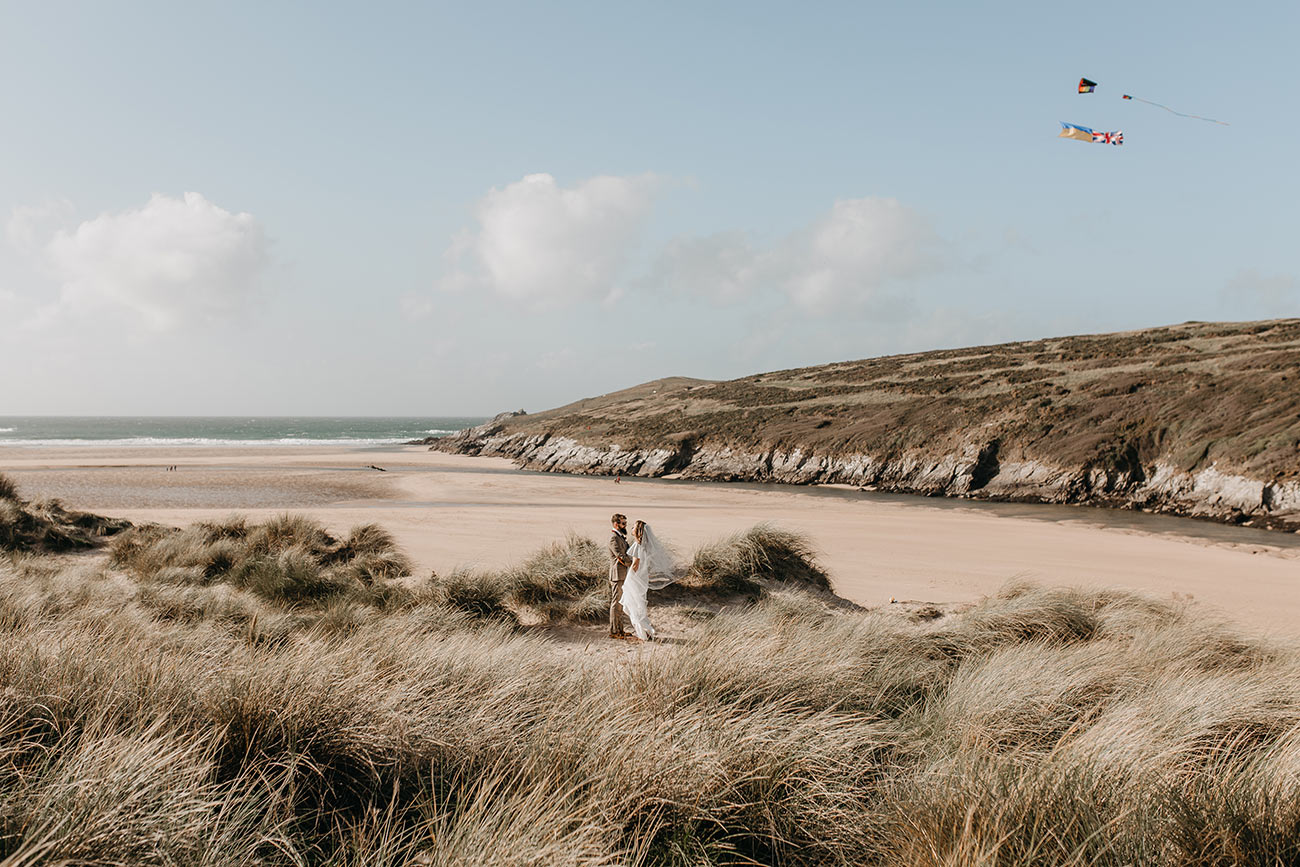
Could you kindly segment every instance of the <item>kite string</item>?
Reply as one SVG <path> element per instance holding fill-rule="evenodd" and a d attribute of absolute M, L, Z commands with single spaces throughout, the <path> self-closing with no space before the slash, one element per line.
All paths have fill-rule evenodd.
<path fill-rule="evenodd" d="M 1229 123 L 1201 116 L 1186 114 L 1178 112 L 1167 106 L 1148 100 L 1142 98 L 1124 94 L 1123 98 L 1137 101 L 1163 109 L 1181 117 L 1197 119 L 1221 125 L 1230 125 Z"/>

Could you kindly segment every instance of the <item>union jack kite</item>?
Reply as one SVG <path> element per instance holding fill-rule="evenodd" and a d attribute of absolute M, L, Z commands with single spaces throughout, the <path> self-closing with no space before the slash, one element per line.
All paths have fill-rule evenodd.
<path fill-rule="evenodd" d="M 1097 132 L 1089 128 L 1067 123 L 1061 122 L 1062 129 L 1058 137 L 1062 137 L 1087 142 L 1110 144 L 1118 146 L 1123 144 L 1123 131 L 1105 132 Z"/>

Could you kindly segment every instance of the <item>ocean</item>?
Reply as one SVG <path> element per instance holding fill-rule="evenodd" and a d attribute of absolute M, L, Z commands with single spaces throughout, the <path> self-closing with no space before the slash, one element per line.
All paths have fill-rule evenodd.
<path fill-rule="evenodd" d="M 379 446 L 444 435 L 486 421 L 481 417 L 175 417 L 0 416 L 0 445 L 40 446 L 111 445 L 167 446 L 304 445 Z"/>

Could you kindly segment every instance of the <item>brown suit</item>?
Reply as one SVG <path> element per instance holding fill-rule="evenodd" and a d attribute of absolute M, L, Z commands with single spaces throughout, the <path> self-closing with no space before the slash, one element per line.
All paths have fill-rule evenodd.
<path fill-rule="evenodd" d="M 611 538 L 608 546 L 611 560 L 609 576 L 610 594 L 610 605 L 609 626 L 611 635 L 623 635 L 623 614 L 620 599 L 630 562 L 627 554 L 629 546 L 625 535 L 616 530 L 611 533 Z"/>

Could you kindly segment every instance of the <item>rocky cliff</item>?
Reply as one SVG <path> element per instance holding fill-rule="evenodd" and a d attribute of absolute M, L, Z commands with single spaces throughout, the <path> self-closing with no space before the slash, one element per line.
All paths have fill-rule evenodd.
<path fill-rule="evenodd" d="M 1300 525 L 1300 319 L 1250 323 L 1196 323 L 1120 334 L 1092 335 L 880 358 L 763 374 L 726 382 L 668 378 L 538 414 L 509 413 L 434 443 L 432 449 L 514 458 L 522 467 L 553 472 L 809 484 L 833 483 L 920 494 L 1139 508 L 1289 530 Z"/>

